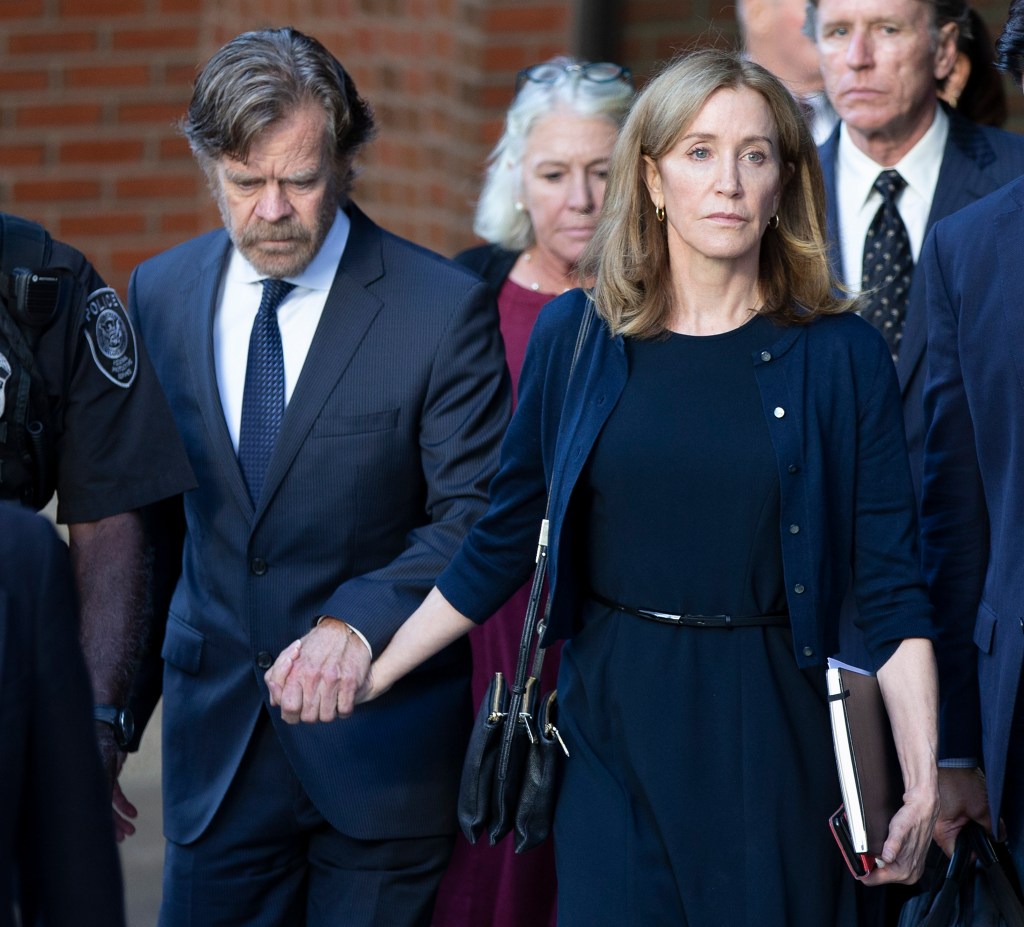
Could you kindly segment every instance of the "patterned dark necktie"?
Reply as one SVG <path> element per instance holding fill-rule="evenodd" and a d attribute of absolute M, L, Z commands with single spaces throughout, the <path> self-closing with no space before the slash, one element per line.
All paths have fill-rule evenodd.
<path fill-rule="evenodd" d="M 883 201 L 869 227 L 865 242 L 862 279 L 863 302 L 860 314 L 877 327 L 885 337 L 895 362 L 901 338 L 913 269 L 913 258 L 908 234 L 895 202 L 907 183 L 896 170 L 887 170 L 880 173 L 873 186 L 881 194 Z"/>
<path fill-rule="evenodd" d="M 263 279 L 263 294 L 250 337 L 243 398 L 238 457 L 251 498 L 255 504 L 259 498 L 267 468 L 276 442 L 285 407 L 285 379 L 282 343 L 277 317 L 277 308 L 295 285 L 279 279 Z"/>

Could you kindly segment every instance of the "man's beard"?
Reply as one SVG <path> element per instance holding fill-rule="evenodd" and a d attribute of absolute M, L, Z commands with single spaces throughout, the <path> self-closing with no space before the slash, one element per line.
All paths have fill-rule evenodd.
<path fill-rule="evenodd" d="M 222 196 L 217 197 L 224 224 L 234 245 L 259 273 L 268 277 L 283 278 L 296 276 L 305 270 L 319 251 L 333 223 L 338 206 L 337 192 L 333 188 L 327 190 L 312 227 L 304 225 L 295 215 L 272 223 L 255 217 L 242 229 L 234 228 Z M 279 251 L 266 251 L 259 246 L 266 242 L 288 242 L 288 249 Z"/>

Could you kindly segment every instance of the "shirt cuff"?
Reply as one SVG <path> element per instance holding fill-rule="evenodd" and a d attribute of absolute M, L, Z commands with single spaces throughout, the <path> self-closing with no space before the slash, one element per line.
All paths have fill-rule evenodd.
<path fill-rule="evenodd" d="M 937 764 L 938 768 L 961 768 L 972 769 L 980 766 L 979 760 L 973 758 L 951 758 L 939 760 Z"/>

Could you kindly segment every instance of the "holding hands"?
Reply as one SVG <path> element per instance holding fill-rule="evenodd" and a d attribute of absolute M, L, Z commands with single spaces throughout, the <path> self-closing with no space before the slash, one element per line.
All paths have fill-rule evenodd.
<path fill-rule="evenodd" d="M 348 717 L 359 702 L 368 700 L 372 688 L 371 655 L 367 647 L 345 622 L 329 617 L 323 619 L 307 634 L 284 649 L 264 677 L 270 693 L 271 706 L 280 706 L 283 720 L 290 724 L 323 722 Z"/>

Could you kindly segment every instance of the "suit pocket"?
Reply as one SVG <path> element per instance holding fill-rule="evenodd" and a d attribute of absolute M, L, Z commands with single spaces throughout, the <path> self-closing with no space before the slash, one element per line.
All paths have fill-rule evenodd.
<path fill-rule="evenodd" d="M 204 639 L 203 635 L 173 615 L 168 615 L 165 638 L 161 654 L 164 660 L 179 669 L 193 675 L 197 674 L 200 668 Z"/>
<path fill-rule="evenodd" d="M 312 437 L 326 437 L 352 435 L 381 431 L 393 430 L 398 423 L 399 408 L 379 412 L 351 415 L 324 412 L 318 418 L 312 431 Z"/>
<path fill-rule="evenodd" d="M 997 619 L 994 613 L 982 601 L 975 624 L 973 639 L 976 646 L 983 652 L 988 654 L 992 652 Z"/>

